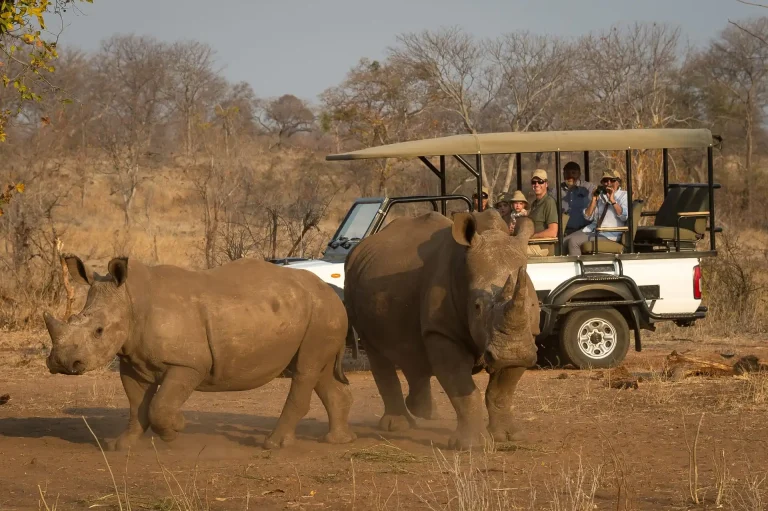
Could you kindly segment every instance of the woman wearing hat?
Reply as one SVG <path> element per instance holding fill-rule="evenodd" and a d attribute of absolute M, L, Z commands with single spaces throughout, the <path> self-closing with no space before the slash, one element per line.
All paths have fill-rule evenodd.
<path fill-rule="evenodd" d="M 514 194 L 504 193 L 500 194 L 496 202 L 495 206 L 508 226 L 510 234 L 514 231 L 517 217 L 528 215 L 527 206 L 528 208 L 528 202 L 523 194 L 520 190 L 516 190 Z"/>

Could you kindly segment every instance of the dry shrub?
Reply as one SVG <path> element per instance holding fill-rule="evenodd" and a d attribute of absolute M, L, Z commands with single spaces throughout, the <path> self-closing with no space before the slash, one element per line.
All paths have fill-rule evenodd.
<path fill-rule="evenodd" d="M 442 450 L 433 450 L 434 478 L 418 483 L 417 488 L 411 488 L 411 492 L 429 509 L 433 511 L 443 510 L 480 511 L 519 509 L 505 485 L 503 475 L 499 477 L 495 471 L 489 470 L 490 461 L 487 453 L 479 459 L 470 453 L 465 464 L 460 453 L 454 452 L 451 457 L 446 457 Z"/>
<path fill-rule="evenodd" d="M 744 373 L 741 377 L 744 381 L 743 392 L 744 390 L 743 402 L 756 405 L 761 405 L 768 402 L 768 371 L 761 370 L 757 372 L 750 372 Z"/>
<path fill-rule="evenodd" d="M 411 492 L 430 510 L 486 511 L 547 509 L 553 511 L 586 511 L 595 509 L 595 495 L 605 475 L 602 465 L 592 466 L 584 463 L 580 454 L 576 455 L 576 462 L 573 466 L 569 458 L 550 466 L 544 474 L 535 467 L 528 471 L 528 487 L 511 487 L 507 479 L 506 462 L 504 456 L 493 456 L 486 450 L 479 456 L 454 452 L 448 457 L 438 448 L 433 455 L 433 475 L 411 487 Z M 543 486 L 545 498 L 537 500 L 537 487 Z M 617 491 L 617 499 L 625 499 L 621 491 Z"/>
<path fill-rule="evenodd" d="M 705 327 L 707 332 L 716 334 L 749 333 L 764 333 L 768 318 L 768 308 L 763 292 L 768 286 L 765 274 L 768 269 L 768 243 L 758 237 L 748 237 L 742 232 L 726 230 L 718 236 L 718 256 L 714 258 L 704 258 L 702 262 L 704 303 L 709 307 L 708 319 L 699 326 Z"/>
<path fill-rule="evenodd" d="M 61 283 L 59 268 L 43 260 L 33 259 L 24 267 L 16 268 L 10 263 L 9 258 L 0 254 L 0 266 L 3 277 L 0 281 L 0 329 L 19 330 L 34 329 L 42 327 L 42 313 L 47 308 L 55 309 L 57 304 L 62 303 L 65 296 L 65 292 Z"/>

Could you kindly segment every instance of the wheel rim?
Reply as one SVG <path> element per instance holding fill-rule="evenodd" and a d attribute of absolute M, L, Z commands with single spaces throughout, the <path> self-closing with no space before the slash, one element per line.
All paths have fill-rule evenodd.
<path fill-rule="evenodd" d="M 581 352 L 590 359 L 597 360 L 603 359 L 609 356 L 615 350 L 617 343 L 617 333 L 615 327 L 607 321 L 601 318 L 593 318 L 584 322 L 578 330 L 578 345 Z"/>

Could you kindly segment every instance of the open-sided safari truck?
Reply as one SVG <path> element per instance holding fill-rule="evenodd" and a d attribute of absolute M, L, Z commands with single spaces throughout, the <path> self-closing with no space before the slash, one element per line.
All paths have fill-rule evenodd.
<path fill-rule="evenodd" d="M 351 248 L 363 238 L 375 233 L 383 226 L 392 206 L 401 203 L 427 202 L 445 215 L 447 201 L 463 201 L 471 211 L 475 205 L 466 196 L 446 194 L 446 157 L 454 158 L 475 177 L 478 198 L 483 188 L 482 155 L 515 154 L 518 189 L 522 189 L 522 153 L 554 153 L 556 203 L 561 224 L 557 238 L 533 239 L 530 243 L 551 245 L 550 256 L 528 258 L 528 271 L 539 297 L 541 309 L 541 333 L 538 339 L 541 364 L 571 363 L 580 368 L 602 368 L 615 366 L 623 360 L 630 346 L 630 329 L 633 333 L 635 350 L 641 351 L 641 330 L 654 330 L 657 322 L 672 321 L 679 326 L 689 326 L 706 316 L 707 308 L 701 305 L 701 257 L 716 257 L 714 191 L 719 185 L 713 182 L 713 137 L 708 129 L 636 129 L 619 130 L 470 134 L 398 143 L 327 156 L 326 160 L 350 160 L 380 158 L 419 158 L 440 180 L 441 196 L 362 198 L 355 201 L 319 260 L 281 261 L 274 262 L 312 271 L 335 288 L 343 299 L 344 261 Z M 583 152 L 583 179 L 589 181 L 590 151 L 619 151 L 624 153 L 626 176 L 624 182 L 629 206 L 627 226 L 612 229 L 620 232 L 619 241 L 595 240 L 582 246 L 583 256 L 565 256 L 563 248 L 564 228 L 568 216 L 561 211 L 561 152 Z M 645 198 L 634 196 L 632 184 L 632 150 L 661 150 L 664 199 L 658 211 L 644 211 Z M 686 149 L 706 151 L 707 183 L 669 183 L 669 149 Z M 640 218 L 654 216 L 653 225 L 639 226 Z M 698 244 L 710 232 L 708 248 L 700 251 Z M 440 157 L 436 165 L 429 157 Z"/>

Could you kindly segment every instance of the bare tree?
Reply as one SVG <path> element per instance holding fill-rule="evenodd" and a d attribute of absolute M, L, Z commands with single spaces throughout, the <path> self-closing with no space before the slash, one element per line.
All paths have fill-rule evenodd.
<path fill-rule="evenodd" d="M 754 171 L 753 158 L 756 133 L 765 117 L 765 109 L 768 105 L 768 47 L 759 40 L 737 27 L 729 26 L 722 31 L 719 38 L 711 43 L 710 47 L 701 55 L 698 70 L 702 93 L 716 117 L 729 123 L 740 125 L 744 139 L 744 167 L 748 173 Z M 768 16 L 741 22 L 741 25 L 753 33 L 768 38 Z"/>
<path fill-rule="evenodd" d="M 204 231 L 204 248 L 205 264 L 208 269 L 220 265 L 219 254 L 221 252 L 219 232 L 225 211 L 233 196 L 242 183 L 238 174 L 239 169 L 226 159 L 222 160 L 217 159 L 215 155 L 210 155 L 208 161 L 197 164 L 188 171 L 202 208 Z"/>
<path fill-rule="evenodd" d="M 463 130 L 468 133 L 478 133 L 481 114 L 490 106 L 496 95 L 498 85 L 495 80 L 495 75 L 489 68 L 483 46 L 470 35 L 465 33 L 457 27 L 449 27 L 433 32 L 426 30 L 419 33 L 410 33 L 397 36 L 399 46 L 389 50 L 392 61 L 410 68 L 427 86 L 427 94 L 437 100 L 436 104 L 458 116 Z M 483 181 L 488 183 L 488 177 L 484 168 L 483 173 Z"/>
<path fill-rule="evenodd" d="M 492 101 L 495 88 L 493 82 L 483 82 L 486 75 L 486 60 L 482 46 L 470 35 L 455 26 L 434 32 L 426 30 L 420 33 L 409 33 L 396 37 L 401 46 L 389 49 L 391 61 L 410 67 L 418 78 L 430 85 L 428 93 L 444 100 L 442 106 L 458 115 L 466 132 L 477 133 L 478 115 Z"/>
<path fill-rule="evenodd" d="M 768 38 L 763 34 L 753 32 L 750 28 L 744 26 L 739 22 L 734 22 L 729 19 L 728 22 L 732 25 L 738 28 L 738 29 L 755 38 L 763 44 L 768 46 Z M 757 7 L 768 9 L 768 5 L 751 2 L 744 0 L 736 0 L 740 3 Z"/>
<path fill-rule="evenodd" d="M 169 110 L 161 95 L 167 81 L 167 53 L 164 46 L 152 38 L 132 36 L 114 36 L 103 43 L 100 52 L 94 60 L 98 79 L 98 89 L 104 114 L 98 121 L 98 140 L 110 159 L 111 167 L 100 170 L 111 178 L 113 193 L 119 194 L 126 226 L 130 224 L 130 210 L 139 185 L 148 178 L 144 171 L 155 128 Z"/>
<path fill-rule="evenodd" d="M 580 98 L 574 94 L 572 104 L 577 107 L 580 118 L 575 120 L 574 126 L 592 129 L 614 129 L 659 128 L 684 125 L 694 120 L 687 111 L 681 111 L 678 104 L 679 70 L 678 57 L 680 30 L 665 25 L 636 23 L 623 29 L 616 26 L 605 32 L 591 33 L 581 39 L 578 52 L 580 56 L 576 77 L 579 86 Z M 634 179 L 637 192 L 646 198 L 656 193 L 660 180 L 661 152 L 637 151 L 634 157 Z M 624 157 L 616 154 L 603 154 L 605 164 L 618 169 L 624 169 Z"/>
<path fill-rule="evenodd" d="M 487 49 L 499 80 L 499 89 L 495 102 L 500 111 L 499 116 L 504 124 L 513 131 L 542 131 L 551 129 L 559 112 L 567 101 L 567 84 L 573 78 L 574 62 L 574 51 L 569 43 L 559 38 L 534 35 L 526 31 L 507 34 L 487 43 Z M 514 155 L 510 155 L 502 190 L 509 190 L 513 176 L 513 163 Z"/>
<path fill-rule="evenodd" d="M 283 218 L 285 227 L 290 237 L 289 241 L 291 245 L 286 254 L 287 257 L 297 255 L 304 256 L 306 247 L 312 240 L 312 235 L 320 232 L 320 223 L 325 217 L 332 202 L 342 187 L 332 177 L 323 177 L 318 171 L 300 174 L 290 187 L 290 201 L 285 210 Z M 313 159 L 309 157 L 304 160 L 306 165 L 310 165 Z"/>
<path fill-rule="evenodd" d="M 333 131 L 337 139 L 337 151 L 343 145 L 349 150 L 404 141 L 416 136 L 426 136 L 433 131 L 427 123 L 424 114 L 429 104 L 429 98 L 423 83 L 404 65 L 393 63 L 382 63 L 363 59 L 350 71 L 342 84 L 328 89 L 320 96 L 323 103 L 322 129 L 327 132 Z M 406 167 L 402 163 L 389 159 L 373 161 L 363 169 L 355 169 L 354 175 L 362 192 L 386 193 L 389 180 Z M 367 173 L 365 169 L 373 170 L 373 178 Z"/>
<path fill-rule="evenodd" d="M 187 156 L 191 154 L 194 142 L 193 138 L 195 119 L 199 122 L 205 122 L 207 115 L 206 110 L 221 96 L 226 86 L 225 82 L 218 74 L 218 70 L 214 69 L 215 52 L 209 45 L 195 41 L 176 42 L 168 49 L 168 58 L 170 63 L 169 76 L 166 84 L 165 93 L 175 111 L 180 115 L 183 128 L 184 145 Z"/>

